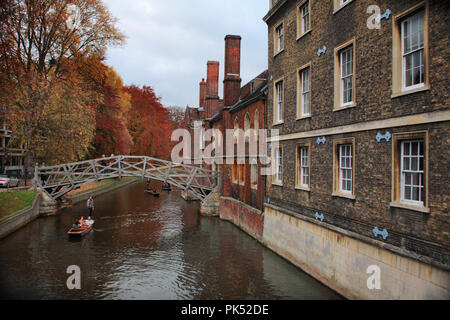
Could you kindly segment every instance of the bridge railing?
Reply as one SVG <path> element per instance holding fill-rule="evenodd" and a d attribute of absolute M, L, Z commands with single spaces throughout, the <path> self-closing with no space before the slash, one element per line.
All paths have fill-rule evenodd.
<path fill-rule="evenodd" d="M 91 182 L 120 177 L 138 177 L 157 180 L 169 183 L 185 191 L 190 193 L 200 200 L 204 200 L 209 193 L 217 186 L 218 181 L 216 173 L 211 170 L 203 168 L 145 156 L 115 156 L 58 165 L 35 167 L 35 174 L 34 185 L 45 189 L 50 196 L 55 199 L 59 198 L 82 185 Z"/>

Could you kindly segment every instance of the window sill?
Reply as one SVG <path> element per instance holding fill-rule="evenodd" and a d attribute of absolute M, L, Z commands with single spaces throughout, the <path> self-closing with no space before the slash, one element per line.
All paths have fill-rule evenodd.
<path fill-rule="evenodd" d="M 299 185 L 295 186 L 295 188 L 296 190 L 309 192 L 311 191 L 309 187 L 297 186 Z"/>
<path fill-rule="evenodd" d="M 282 122 L 272 123 L 272 126 L 275 126 L 284 124 L 284 121 L 280 121 Z"/>
<path fill-rule="evenodd" d="M 333 192 L 332 195 L 334 197 L 340 197 L 349 199 L 354 200 L 356 200 L 356 198 L 354 194 L 348 194 L 336 192 Z"/>
<path fill-rule="evenodd" d="M 302 34 L 298 36 L 297 35 L 296 41 L 300 40 L 302 38 L 307 35 L 311 33 L 311 29 L 309 29 L 309 30 Z"/>
<path fill-rule="evenodd" d="M 430 90 L 430 86 L 428 85 L 426 85 L 422 87 L 409 90 L 402 91 L 400 92 L 394 93 L 391 95 L 391 99 L 407 95 L 419 92 L 429 91 Z"/>
<path fill-rule="evenodd" d="M 391 202 L 390 205 L 390 207 L 400 208 L 425 213 L 430 213 L 430 209 L 429 208 L 417 205 L 417 206 L 415 205 L 397 202 Z"/>
<path fill-rule="evenodd" d="M 299 116 L 296 118 L 296 122 L 298 120 L 306 119 L 310 119 L 311 117 L 311 115 L 306 115 L 308 116 Z"/>
<path fill-rule="evenodd" d="M 340 111 L 356 107 L 358 105 L 355 103 L 351 103 L 353 104 L 342 106 L 335 106 L 333 109 L 334 112 L 339 111 Z"/>
<path fill-rule="evenodd" d="M 271 183 L 273 185 L 282 187 L 283 186 L 282 182 L 279 182 L 276 181 Z"/>
<path fill-rule="evenodd" d="M 353 2 L 353 0 L 350 0 L 350 1 L 342 5 L 339 5 L 339 8 L 336 8 L 333 12 L 333 14 L 335 14 L 345 7 L 349 4 Z"/>
<path fill-rule="evenodd" d="M 284 47 L 283 49 L 277 52 L 273 55 L 274 58 L 279 55 L 285 51 Z"/>

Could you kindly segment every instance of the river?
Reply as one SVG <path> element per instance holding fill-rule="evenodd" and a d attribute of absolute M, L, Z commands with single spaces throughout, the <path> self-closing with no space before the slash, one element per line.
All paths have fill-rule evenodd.
<path fill-rule="evenodd" d="M 84 202 L 65 209 L 57 216 L 40 218 L 0 241 L 0 297 L 10 299 L 122 299 L 126 300 L 145 299 L 191 300 L 197 299 L 343 299 L 337 294 L 256 241 L 231 223 L 212 217 L 203 217 L 198 214 L 198 202 L 187 202 L 180 197 L 180 192 L 175 190 L 170 193 L 161 193 L 159 199 L 144 193 L 144 184 L 139 183 L 95 198 L 95 230 L 80 240 L 69 240 L 66 233 L 76 218 L 87 213 Z M 71 265 L 79 266 L 81 273 L 81 290 L 68 290 L 66 283 L 68 278 L 67 269 Z"/>

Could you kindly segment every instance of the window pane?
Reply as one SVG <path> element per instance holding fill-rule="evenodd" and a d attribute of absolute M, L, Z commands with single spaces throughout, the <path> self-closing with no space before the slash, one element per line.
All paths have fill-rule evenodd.
<path fill-rule="evenodd" d="M 412 174 L 410 173 L 406 173 L 404 174 L 405 184 L 407 185 L 411 185 L 412 179 Z"/>
<path fill-rule="evenodd" d="M 404 149 L 404 155 L 410 155 L 410 144 L 409 142 L 405 142 L 403 143 Z"/>
<path fill-rule="evenodd" d="M 412 175 L 413 181 L 413 185 L 415 186 L 419 186 L 419 174 L 417 173 L 413 174 Z"/>
<path fill-rule="evenodd" d="M 419 146 L 418 142 L 414 142 L 411 144 L 412 154 L 413 155 L 418 155 L 418 146 Z"/>
<path fill-rule="evenodd" d="M 418 162 L 418 157 L 415 157 L 411 158 L 411 170 L 416 171 L 420 170 L 419 169 Z"/>
<path fill-rule="evenodd" d="M 404 196 L 406 200 L 411 200 L 411 187 L 409 186 L 405 186 L 405 194 Z"/>
<path fill-rule="evenodd" d="M 411 200 L 418 201 L 422 200 L 420 198 L 420 188 L 418 187 L 413 187 L 412 190 L 412 196 Z"/>
<path fill-rule="evenodd" d="M 409 158 L 407 157 L 403 157 L 403 165 L 402 169 L 405 170 L 409 170 Z"/>

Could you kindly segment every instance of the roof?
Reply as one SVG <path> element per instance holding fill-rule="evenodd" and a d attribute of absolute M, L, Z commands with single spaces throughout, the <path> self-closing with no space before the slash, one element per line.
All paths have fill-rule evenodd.
<path fill-rule="evenodd" d="M 243 87 L 241 89 L 241 96 L 239 100 L 236 104 L 231 107 L 230 112 L 235 112 L 252 103 L 262 98 L 265 98 L 265 90 L 267 86 L 268 82 L 267 77 L 268 79 L 268 70 L 266 70 L 249 82 Z M 257 86 L 250 90 L 250 89 L 253 82 Z"/>

